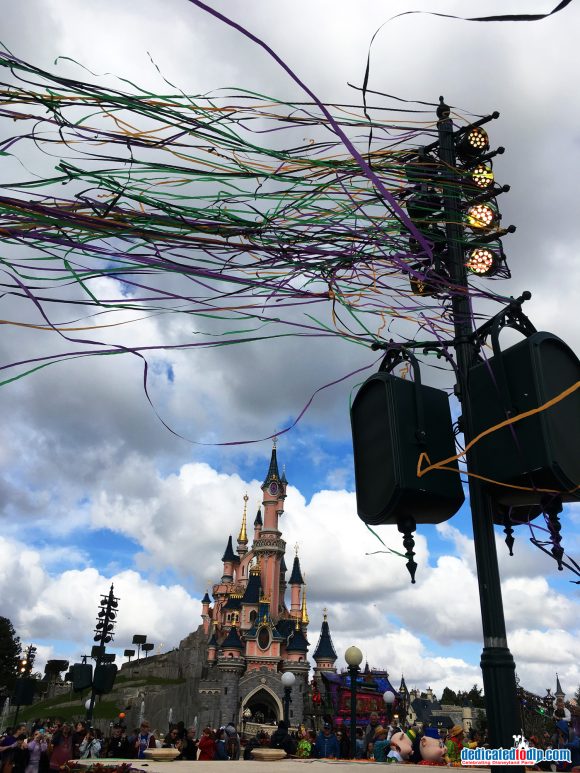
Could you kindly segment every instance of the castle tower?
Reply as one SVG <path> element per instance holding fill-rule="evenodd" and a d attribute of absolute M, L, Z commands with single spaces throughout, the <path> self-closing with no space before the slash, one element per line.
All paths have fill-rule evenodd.
<path fill-rule="evenodd" d="M 261 488 L 263 493 L 264 522 L 258 539 L 254 541 L 253 550 L 262 558 L 262 585 L 265 596 L 269 599 L 271 614 L 276 618 L 281 614 L 284 605 L 280 598 L 280 572 L 281 560 L 285 551 L 285 543 L 281 538 L 281 533 L 279 529 L 279 519 L 283 512 L 283 505 L 286 494 L 286 483 L 282 482 L 279 474 L 275 442 L 267 474 Z"/>
<path fill-rule="evenodd" d="M 222 556 L 223 568 L 223 574 L 221 579 L 222 583 L 232 582 L 234 574 L 234 566 L 240 561 L 239 556 L 236 556 L 233 550 L 232 537 L 230 534 L 224 555 Z"/>
<path fill-rule="evenodd" d="M 235 618 L 232 626 L 221 647 L 217 661 L 217 667 L 222 677 L 222 694 L 220 704 L 220 724 L 226 724 L 230 722 L 238 724 L 239 684 L 240 678 L 245 668 L 245 664 L 242 654 L 244 647 L 239 635 Z"/>
<path fill-rule="evenodd" d="M 261 530 L 263 526 L 262 514 L 261 513 L 261 508 L 258 508 L 257 514 L 254 523 L 254 542 L 260 537 Z"/>
<path fill-rule="evenodd" d="M 210 609 L 209 609 L 211 601 L 207 589 L 202 601 L 202 615 L 203 629 L 206 636 L 209 632 L 210 620 Z"/>
<path fill-rule="evenodd" d="M 316 664 L 315 671 L 316 677 L 322 672 L 331 672 L 336 673 L 335 663 L 337 659 L 337 655 L 333 645 L 327 620 L 326 610 L 324 610 L 323 621 L 319 640 L 313 655 Z"/>

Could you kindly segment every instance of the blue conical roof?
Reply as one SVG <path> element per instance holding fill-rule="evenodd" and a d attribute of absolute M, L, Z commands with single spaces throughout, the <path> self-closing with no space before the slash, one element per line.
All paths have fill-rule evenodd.
<path fill-rule="evenodd" d="M 257 604 L 259 603 L 261 587 L 260 573 L 251 571 L 248 583 L 241 601 L 242 604 Z"/>
<path fill-rule="evenodd" d="M 327 660 L 337 660 L 337 655 L 332 642 L 328 623 L 325 616 L 325 618 L 322 624 L 320 637 L 316 648 L 312 657 L 316 660 L 320 659 Z"/>
<path fill-rule="evenodd" d="M 257 514 L 255 519 L 254 522 L 254 526 L 262 526 L 263 524 L 261 512 L 261 508 L 258 508 Z"/>
<path fill-rule="evenodd" d="M 232 626 L 228 634 L 222 643 L 221 648 L 224 649 L 237 649 L 242 650 L 244 646 L 241 640 L 236 626 Z"/>
<path fill-rule="evenodd" d="M 271 458 L 269 468 L 266 477 L 262 486 L 262 488 L 266 487 L 271 481 L 280 481 L 280 477 L 278 467 L 276 452 L 275 446 L 272 450 Z"/>
<path fill-rule="evenodd" d="M 226 549 L 222 558 L 222 562 L 235 562 L 237 558 L 239 561 L 239 556 L 236 556 L 233 550 L 232 540 L 232 536 L 230 534 L 228 541 Z"/>
<path fill-rule="evenodd" d="M 303 585 L 304 581 L 302 576 L 299 559 L 297 554 L 294 559 L 291 576 L 288 582 L 291 585 L 295 584 L 299 585 Z"/>
<path fill-rule="evenodd" d="M 287 652 L 307 652 L 309 644 L 302 631 L 300 628 L 294 630 L 293 634 L 287 647 Z"/>
<path fill-rule="evenodd" d="M 209 604 L 211 603 L 211 599 L 210 598 L 207 589 L 206 592 L 202 600 L 202 604 Z"/>

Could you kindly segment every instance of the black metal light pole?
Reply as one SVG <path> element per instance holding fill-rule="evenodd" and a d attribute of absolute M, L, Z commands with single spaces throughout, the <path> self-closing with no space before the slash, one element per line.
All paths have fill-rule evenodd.
<path fill-rule="evenodd" d="M 116 617 L 119 599 L 114 596 L 112 583 L 108 596 L 102 596 L 96 623 L 94 641 L 99 643 L 93 649 L 92 657 L 95 659 L 95 671 L 104 662 L 106 662 L 105 653 L 105 645 L 114 639 L 113 632 Z M 93 680 L 89 705 L 86 711 L 86 720 L 88 724 L 92 721 L 96 694 Z"/>
<path fill-rule="evenodd" d="M 292 688 L 296 680 L 294 673 L 289 671 L 283 673 L 281 679 L 284 689 L 283 705 L 284 717 L 283 717 L 288 728 L 290 725 L 290 704 L 292 700 L 291 696 Z"/>
<path fill-rule="evenodd" d="M 469 476 L 469 489 L 484 641 L 481 663 L 490 740 L 490 746 L 508 748 L 513 745 L 513 736 L 519 729 L 514 659 L 508 647 L 492 516 L 492 503 L 479 480 Z M 452 303 L 458 373 L 457 395 L 461 403 L 462 413 L 462 427 L 466 444 L 474 438 L 473 419 L 471 409 L 468 374 L 474 358 L 474 347 L 471 337 L 473 328 L 463 246 L 463 231 L 459 195 L 462 179 L 456 169 L 456 158 L 453 123 L 450 117 L 450 110 L 441 97 L 438 112 L 439 157 L 443 166 L 443 200 L 446 226 L 447 248 L 447 266 L 453 286 Z M 475 472 L 472 453 L 467 452 L 468 471 Z M 490 118 L 497 118 L 499 114 L 494 114 Z"/>
<path fill-rule="evenodd" d="M 362 663 L 363 655 L 360 649 L 355 646 L 350 646 L 345 653 L 345 660 L 347 664 L 350 680 L 350 747 L 351 759 L 356 759 L 356 712 L 357 690 L 357 677 L 360 665 Z"/>

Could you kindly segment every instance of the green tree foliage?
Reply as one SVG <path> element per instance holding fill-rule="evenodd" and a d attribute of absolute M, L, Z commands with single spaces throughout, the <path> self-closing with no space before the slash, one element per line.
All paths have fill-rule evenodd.
<path fill-rule="evenodd" d="M 442 694 L 440 703 L 450 705 L 457 705 L 457 700 L 458 700 L 456 692 L 447 687 L 445 687 Z"/>
<path fill-rule="evenodd" d="M 11 691 L 17 678 L 18 668 L 18 664 L 21 648 L 20 639 L 16 635 L 13 625 L 9 619 L 4 617 L 0 617 L 0 694 Z"/>

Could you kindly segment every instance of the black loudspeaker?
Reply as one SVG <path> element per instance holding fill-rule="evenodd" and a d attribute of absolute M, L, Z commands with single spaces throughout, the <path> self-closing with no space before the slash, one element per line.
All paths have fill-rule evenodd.
<path fill-rule="evenodd" d="M 351 419 L 358 516 L 368 525 L 398 524 L 410 516 L 418 523 L 439 523 L 452 517 L 462 505 L 464 498 L 457 462 L 449 462 L 450 471 L 434 470 L 421 477 L 417 477 L 417 466 L 420 454 L 424 451 L 432 463 L 454 456 L 456 452 L 448 396 L 444 391 L 420 384 L 420 372 L 416 366 L 414 381 L 408 381 L 381 370 L 366 380 L 356 395 L 351 408 Z"/>
<path fill-rule="evenodd" d="M 486 484 L 496 503 L 506 506 L 536 505 L 548 501 L 552 495 L 544 490 L 559 492 L 564 502 L 580 500 L 580 409 L 580 390 L 576 390 L 553 406 L 485 436 L 473 446 L 474 471 L 493 482 Z M 508 418 L 538 408 L 580 381 L 580 362 L 572 350 L 556 336 L 546 332 L 538 332 L 502 352 L 499 346 L 496 332 L 492 337 L 494 356 L 487 361 L 474 366 L 468 374 L 475 436 Z"/>
<path fill-rule="evenodd" d="M 70 668 L 70 672 L 72 680 L 73 688 L 74 692 L 80 692 L 92 687 L 92 664 L 82 664 L 76 663 Z"/>
<path fill-rule="evenodd" d="M 105 664 L 100 664 L 95 667 L 93 686 L 95 693 L 100 695 L 106 693 L 111 692 L 114 686 L 117 670 L 117 665 L 110 663 Z"/>
<path fill-rule="evenodd" d="M 21 678 L 15 682 L 14 703 L 19 706 L 28 705 L 32 705 L 36 691 L 36 683 L 35 679 Z"/>

